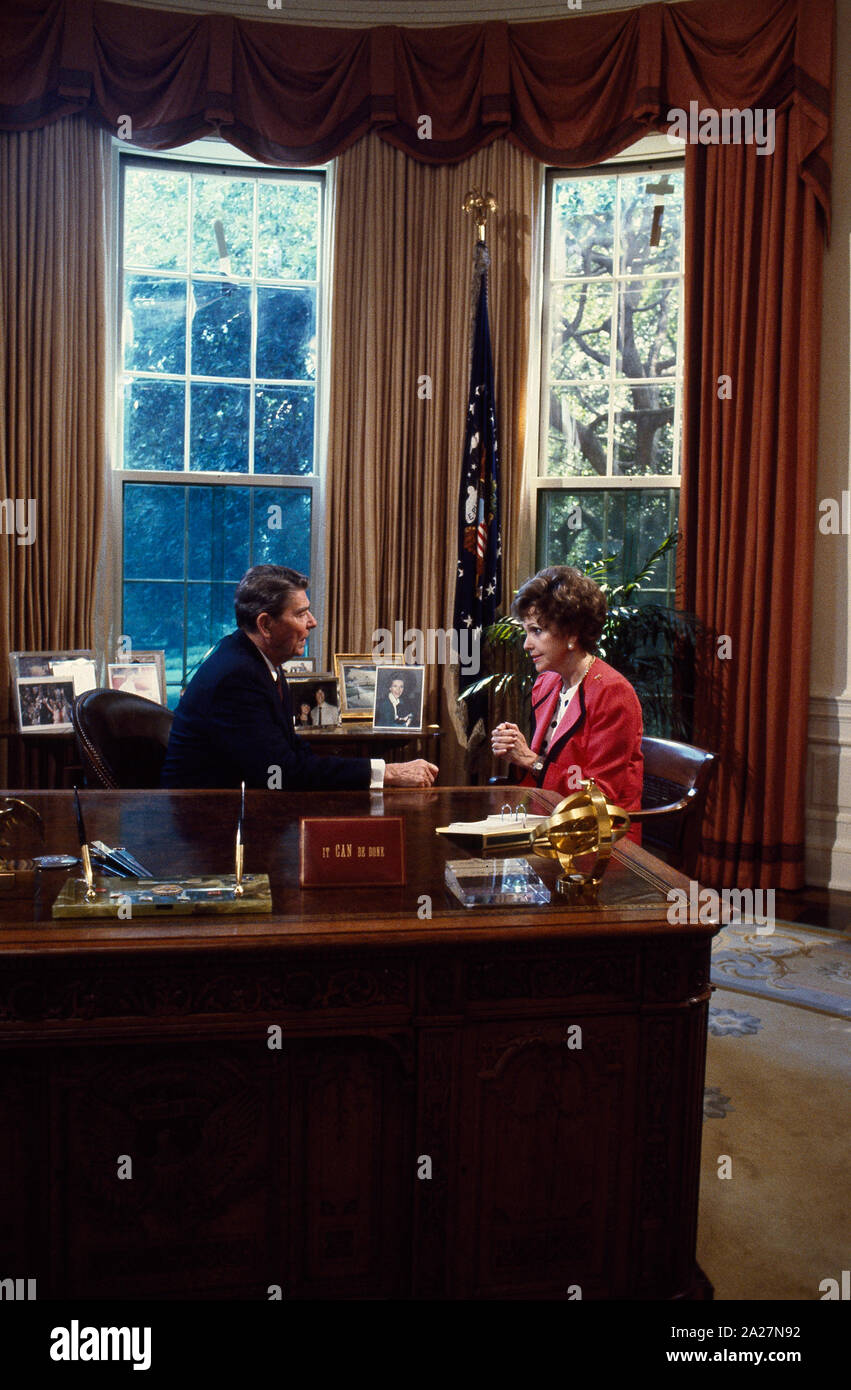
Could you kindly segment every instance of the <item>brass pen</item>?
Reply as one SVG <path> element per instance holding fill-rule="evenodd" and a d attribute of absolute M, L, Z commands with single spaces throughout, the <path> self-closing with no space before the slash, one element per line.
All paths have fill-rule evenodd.
<path fill-rule="evenodd" d="M 240 811 L 236 835 L 235 858 L 235 875 L 236 881 L 234 891 L 235 896 L 242 896 L 244 892 L 242 882 L 244 862 L 244 849 L 243 836 L 245 805 L 245 784 L 244 780 L 241 784 L 241 798 Z"/>
<path fill-rule="evenodd" d="M 86 899 L 91 900 L 96 897 L 91 859 L 77 787 L 74 787 L 75 805 L 80 855 L 87 886 Z"/>

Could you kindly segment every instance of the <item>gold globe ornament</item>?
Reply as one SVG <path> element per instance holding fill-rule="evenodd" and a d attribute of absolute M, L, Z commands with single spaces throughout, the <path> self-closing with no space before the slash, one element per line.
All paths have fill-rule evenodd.
<path fill-rule="evenodd" d="M 593 906 L 597 904 L 600 884 L 614 845 L 628 830 L 631 823 L 630 816 L 621 808 L 609 802 L 592 778 L 582 782 L 581 787 L 562 800 L 550 816 L 537 827 L 532 837 L 532 851 L 540 856 L 557 860 L 564 874 L 557 882 L 557 889 L 572 905 Z M 582 873 L 576 867 L 575 858 L 593 853 L 596 857 L 590 872 Z"/>

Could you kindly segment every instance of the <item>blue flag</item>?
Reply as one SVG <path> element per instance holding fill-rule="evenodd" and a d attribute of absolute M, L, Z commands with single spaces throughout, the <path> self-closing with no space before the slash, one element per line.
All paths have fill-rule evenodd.
<path fill-rule="evenodd" d="M 483 628 L 495 621 L 501 598 L 501 546 L 499 488 L 499 459 L 487 293 L 487 269 L 490 258 L 485 242 L 478 242 L 475 249 L 473 287 L 474 305 L 474 325 L 469 397 L 459 498 L 458 549 L 454 614 L 454 628 L 459 635 L 465 628 L 478 638 Z"/>

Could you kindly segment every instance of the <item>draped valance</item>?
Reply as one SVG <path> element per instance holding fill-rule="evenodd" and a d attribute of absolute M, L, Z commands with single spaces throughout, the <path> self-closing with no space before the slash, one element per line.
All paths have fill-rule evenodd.
<path fill-rule="evenodd" d="M 306 164 L 327 161 L 371 130 L 418 161 L 440 163 L 460 161 L 502 135 L 543 162 L 583 167 L 610 156 L 649 131 L 666 129 L 670 110 L 743 108 L 794 109 L 797 168 L 828 213 L 830 178 L 829 124 L 834 5 L 798 0 L 702 0 L 540 22 L 467 24 L 435 28 L 331 28 L 294 25 L 281 19 L 246 20 L 220 15 L 197 16 L 90 0 L 3 0 L 0 51 L 0 130 L 30 130 L 78 112 L 116 133 L 129 116 L 134 145 L 166 149 L 213 132 L 264 162 Z"/>

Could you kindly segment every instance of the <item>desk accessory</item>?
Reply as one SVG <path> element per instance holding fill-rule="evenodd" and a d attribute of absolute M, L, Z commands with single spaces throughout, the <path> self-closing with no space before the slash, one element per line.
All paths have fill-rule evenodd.
<path fill-rule="evenodd" d="M 30 804 L 16 797 L 6 797 L 0 803 L 0 886 L 5 890 L 24 889 L 29 892 L 34 883 L 35 870 L 38 866 L 36 857 L 26 852 L 28 847 L 20 843 L 21 837 L 14 832 L 19 829 L 26 832 L 26 840 L 36 830 L 43 843 L 44 837 L 44 827 L 42 817 Z"/>
<path fill-rule="evenodd" d="M 90 852 L 93 866 L 103 872 L 121 877 L 151 879 L 154 875 L 146 868 L 123 846 L 109 847 L 99 840 L 92 840 L 90 847 Z"/>
<path fill-rule="evenodd" d="M 405 883 L 404 823 L 402 817 L 362 816 L 347 818 L 301 818 L 300 823 L 300 886 L 310 888 L 354 886 L 398 885 Z"/>
<path fill-rule="evenodd" d="M 529 849 L 531 844 L 530 833 L 546 821 L 549 817 L 529 815 L 525 806 L 513 807 L 506 802 L 500 813 L 491 815 L 479 821 L 451 823 L 447 826 L 436 828 L 436 833 L 458 840 L 472 853 L 484 854 L 509 852 L 516 849 Z"/>
<path fill-rule="evenodd" d="M 242 875 L 241 892 L 238 896 L 235 876 L 229 875 L 166 880 L 148 879 L 134 882 L 114 877 L 96 877 L 93 882 L 93 897 L 89 896 L 85 880 L 68 878 L 52 906 L 53 918 L 105 918 L 126 921 L 144 917 L 181 916 L 201 914 L 227 915 L 245 913 L 270 913 L 272 909 L 271 891 L 268 875 Z"/>
<path fill-rule="evenodd" d="M 445 884 L 465 907 L 492 906 L 539 905 L 549 903 L 551 898 L 549 889 L 527 860 L 520 858 L 511 858 L 498 861 L 478 858 L 448 862 L 445 867 Z"/>
<path fill-rule="evenodd" d="M 583 781 L 581 788 L 562 800 L 547 818 L 529 817 L 525 828 L 519 822 L 489 831 L 481 829 L 487 822 L 471 823 L 439 828 L 438 833 L 458 835 L 473 831 L 472 839 L 481 843 L 481 853 L 497 853 L 521 849 L 557 860 L 563 872 L 556 885 L 558 891 L 571 905 L 592 906 L 597 904 L 600 884 L 614 844 L 628 831 L 631 817 L 620 808 L 609 802 L 593 779 Z M 578 857 L 595 854 L 593 865 L 588 872 L 581 872 L 575 862 Z"/>
<path fill-rule="evenodd" d="M 74 787 L 75 808 L 80 854 L 86 885 L 86 898 L 90 901 L 94 899 L 95 895 L 92 866 L 89 847 L 87 840 L 77 786 Z"/>
<path fill-rule="evenodd" d="M 234 895 L 240 897 L 244 894 L 243 881 L 244 852 L 243 833 L 245 806 L 245 784 L 244 779 L 241 784 L 241 795 L 240 810 L 236 834 L 235 857 L 235 878 Z"/>
<path fill-rule="evenodd" d="M 129 863 L 135 864 L 142 874 L 132 879 L 112 875 L 95 877 L 92 872 L 92 860 L 86 838 L 79 798 L 75 789 L 78 830 L 85 879 L 68 878 L 51 907 L 53 918 L 107 918 L 125 921 L 134 918 L 169 915 L 178 916 L 205 914 L 272 913 L 271 883 L 267 874 L 244 874 L 245 786 L 243 782 L 236 834 L 234 874 L 188 878 L 155 879 L 125 849 L 111 850 L 100 842 L 94 842 L 103 852 L 99 857 L 104 864 L 118 864 L 125 872 Z"/>

